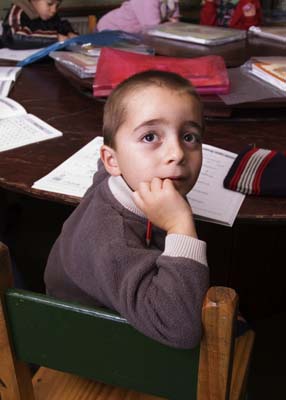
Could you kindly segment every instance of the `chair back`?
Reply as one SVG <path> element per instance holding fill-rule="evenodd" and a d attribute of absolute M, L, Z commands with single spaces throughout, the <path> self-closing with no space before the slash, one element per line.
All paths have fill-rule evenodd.
<path fill-rule="evenodd" d="M 196 398 L 199 357 L 199 347 L 192 350 L 180 350 L 163 345 L 145 336 L 136 330 L 123 318 L 111 312 L 92 308 L 57 300 L 47 296 L 20 290 L 9 289 L 5 295 L 6 310 L 11 336 L 16 358 L 27 363 L 32 363 L 51 368 L 69 372 L 116 386 L 120 386 L 164 397 L 184 400 Z"/>
<path fill-rule="evenodd" d="M 109 310 L 89 307 L 52 298 L 48 296 L 23 290 L 13 289 L 12 284 L 11 266 L 8 249 L 0 242 L 0 392 L 0 397 L 6 400 L 34 400 L 34 391 L 28 367 L 30 363 L 70 373 L 115 386 L 124 387 L 140 392 L 175 400 L 226 400 L 230 398 L 230 393 L 238 393 L 232 399 L 239 400 L 246 381 L 250 354 L 254 337 L 243 339 L 236 356 L 235 381 L 231 382 L 234 350 L 234 323 L 237 313 L 238 297 L 233 289 L 222 287 L 213 287 L 209 289 L 204 302 L 202 314 L 203 336 L 199 346 L 193 349 L 177 349 L 159 343 L 137 331 L 124 318 Z M 243 350 L 246 356 L 241 358 Z"/>

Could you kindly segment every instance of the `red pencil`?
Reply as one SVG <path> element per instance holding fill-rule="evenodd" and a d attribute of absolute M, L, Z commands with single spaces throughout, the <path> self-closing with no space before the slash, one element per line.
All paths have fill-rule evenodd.
<path fill-rule="evenodd" d="M 148 220 L 147 224 L 146 239 L 146 243 L 147 247 L 149 247 L 151 242 L 152 230 L 152 225 L 151 221 Z"/>

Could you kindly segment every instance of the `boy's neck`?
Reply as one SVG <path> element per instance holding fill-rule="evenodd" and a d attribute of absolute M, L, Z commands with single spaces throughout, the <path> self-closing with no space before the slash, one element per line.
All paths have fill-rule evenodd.
<path fill-rule="evenodd" d="M 133 200 L 132 193 L 132 191 L 125 181 L 121 176 L 110 176 L 108 180 L 108 184 L 111 191 L 113 195 L 120 204 L 131 212 L 141 217 L 146 218 L 144 214 L 135 204 Z"/>

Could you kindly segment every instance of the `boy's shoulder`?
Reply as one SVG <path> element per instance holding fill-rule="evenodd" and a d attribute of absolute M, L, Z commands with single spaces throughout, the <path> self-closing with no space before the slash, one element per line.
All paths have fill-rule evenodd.
<path fill-rule="evenodd" d="M 34 19 L 39 18 L 39 16 L 37 12 L 29 0 L 14 0 L 13 2 L 13 6 L 18 9 L 18 13 L 20 8 L 30 19 Z"/>

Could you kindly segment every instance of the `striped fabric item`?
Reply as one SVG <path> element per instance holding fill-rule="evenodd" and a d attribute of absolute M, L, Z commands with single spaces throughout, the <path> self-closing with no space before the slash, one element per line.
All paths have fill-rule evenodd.
<path fill-rule="evenodd" d="M 237 157 L 224 180 L 224 187 L 231 190 L 238 191 L 245 194 L 254 195 L 286 196 L 286 153 L 270 150 L 247 146 Z"/>

